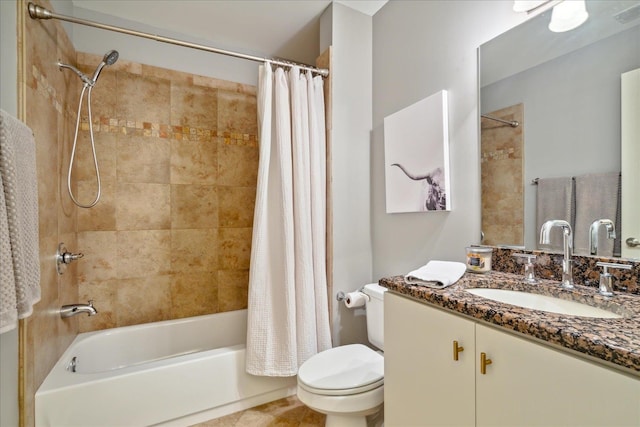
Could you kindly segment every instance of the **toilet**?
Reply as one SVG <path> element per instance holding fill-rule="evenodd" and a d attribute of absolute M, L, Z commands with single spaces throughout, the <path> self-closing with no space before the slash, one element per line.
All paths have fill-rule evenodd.
<path fill-rule="evenodd" d="M 297 395 L 300 401 L 315 411 L 326 414 L 326 427 L 367 427 L 366 417 L 377 413 L 382 409 L 384 389 L 384 358 L 381 353 L 361 344 L 352 344 L 336 347 L 316 354 L 303 363 L 299 369 L 297 379 Z M 376 284 L 367 284 L 362 291 L 367 295 L 366 308 L 368 342 L 383 351 L 384 331 L 383 304 L 384 293 L 387 289 Z"/>

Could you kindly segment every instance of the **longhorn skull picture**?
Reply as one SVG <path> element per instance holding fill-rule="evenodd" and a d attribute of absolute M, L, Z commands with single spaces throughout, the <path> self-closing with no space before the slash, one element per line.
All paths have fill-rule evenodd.
<path fill-rule="evenodd" d="M 447 90 L 441 90 L 384 118 L 384 143 L 386 202 L 386 213 L 427 212 L 437 212 L 450 211 L 452 195 L 449 178 L 449 152 Z"/>
<path fill-rule="evenodd" d="M 444 174 L 442 168 L 439 167 L 430 172 L 423 175 L 414 175 L 399 163 L 394 163 L 390 166 L 395 166 L 401 169 L 408 178 L 415 181 L 422 181 L 422 198 L 421 202 L 423 210 L 446 210 L 446 197 L 447 197 L 444 186 Z"/>

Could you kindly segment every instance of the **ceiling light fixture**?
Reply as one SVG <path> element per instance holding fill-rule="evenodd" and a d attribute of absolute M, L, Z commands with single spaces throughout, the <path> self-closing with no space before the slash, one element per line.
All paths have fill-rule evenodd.
<path fill-rule="evenodd" d="M 515 0 L 513 7 L 514 12 L 524 12 L 531 14 L 540 10 L 545 11 L 552 7 L 553 8 L 550 22 L 548 28 L 554 32 L 565 32 L 576 28 L 585 22 L 589 17 L 586 7 L 585 0 Z"/>
<path fill-rule="evenodd" d="M 565 32 L 576 28 L 583 24 L 589 17 L 586 7 L 585 0 L 564 0 L 563 2 L 553 7 L 551 19 L 549 25 L 549 29 L 554 32 Z"/>

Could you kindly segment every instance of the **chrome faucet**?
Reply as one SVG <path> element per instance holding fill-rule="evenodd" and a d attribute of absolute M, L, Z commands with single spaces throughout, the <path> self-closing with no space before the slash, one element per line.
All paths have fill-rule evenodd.
<path fill-rule="evenodd" d="M 597 255 L 598 245 L 598 235 L 599 227 L 602 225 L 606 226 L 607 236 L 608 239 L 615 239 L 616 235 L 614 223 L 609 219 L 600 219 L 593 222 L 590 227 L 589 239 L 590 251 L 590 255 Z"/>
<path fill-rule="evenodd" d="M 553 227 L 561 227 L 563 231 L 563 247 L 564 257 L 563 262 L 562 285 L 563 288 L 570 289 L 574 287 L 572 275 L 572 266 L 573 262 L 572 258 L 573 240 L 572 230 L 570 225 L 567 221 L 561 220 L 548 220 L 542 225 L 540 233 L 540 244 L 550 244 L 550 232 Z"/>
<path fill-rule="evenodd" d="M 62 305 L 60 312 L 61 318 L 66 318 L 74 316 L 81 313 L 85 313 L 89 316 L 97 315 L 97 311 L 93 305 L 93 300 L 89 300 L 87 304 L 78 304 Z"/>

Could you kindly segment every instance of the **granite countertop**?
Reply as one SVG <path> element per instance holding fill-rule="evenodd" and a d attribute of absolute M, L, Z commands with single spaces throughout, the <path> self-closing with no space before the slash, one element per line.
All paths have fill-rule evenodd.
<path fill-rule="evenodd" d="M 598 294 L 596 288 L 576 285 L 572 290 L 564 290 L 557 281 L 543 279 L 533 285 L 524 283 L 522 275 L 492 271 L 486 274 L 466 273 L 458 282 L 444 289 L 437 289 L 421 286 L 406 284 L 402 275 L 381 279 L 379 283 L 391 291 L 471 317 L 475 319 L 545 341 L 552 345 L 567 348 L 602 360 L 640 376 L 640 296 L 622 293 L 617 293 L 612 297 L 605 297 Z M 622 318 L 612 319 L 572 316 L 524 308 L 483 298 L 464 291 L 471 288 L 495 288 L 526 291 L 590 304 L 620 314 Z"/>

